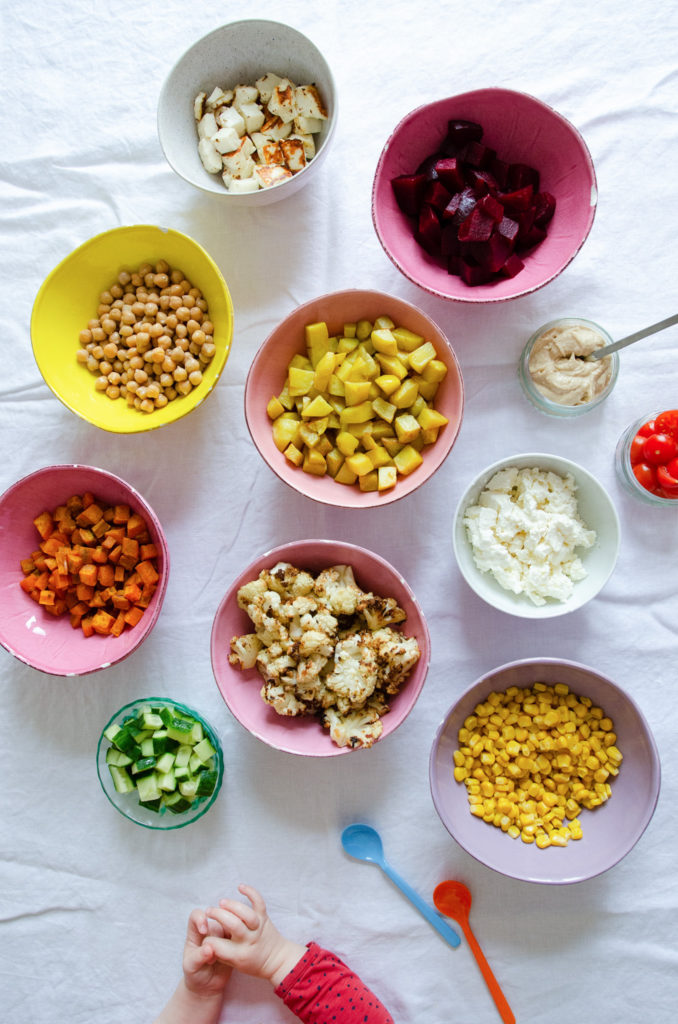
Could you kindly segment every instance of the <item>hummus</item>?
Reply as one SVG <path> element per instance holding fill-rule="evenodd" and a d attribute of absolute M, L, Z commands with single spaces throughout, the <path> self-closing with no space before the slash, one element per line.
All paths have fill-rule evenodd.
<path fill-rule="evenodd" d="M 545 331 L 535 340 L 529 357 L 528 368 L 535 387 L 545 398 L 560 405 L 575 406 L 586 404 L 600 396 L 611 380 L 613 369 L 612 356 L 599 360 L 587 361 L 584 357 L 607 343 L 604 337 L 592 328 L 579 324 L 553 326 Z"/>

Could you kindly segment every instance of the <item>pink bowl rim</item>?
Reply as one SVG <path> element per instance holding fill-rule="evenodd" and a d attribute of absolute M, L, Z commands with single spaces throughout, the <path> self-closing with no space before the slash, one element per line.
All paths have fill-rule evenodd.
<path fill-rule="evenodd" d="M 429 671 L 431 656 L 431 642 L 429 629 L 421 606 L 410 586 L 400 572 L 383 557 L 368 549 L 347 541 L 318 538 L 310 538 L 287 542 L 267 550 L 249 563 L 232 582 L 219 604 L 213 620 L 210 639 L 210 656 L 215 685 L 232 715 L 243 729 L 272 748 L 282 752 L 310 758 L 330 757 L 356 753 L 352 748 L 336 746 L 328 737 L 328 748 L 321 752 L 298 750 L 292 743 L 286 746 L 274 743 L 264 735 L 252 731 L 241 720 L 221 688 L 216 668 L 217 634 L 217 623 L 224 608 L 235 599 L 236 591 L 264 561 L 274 563 L 285 559 L 285 554 L 301 545 L 308 545 L 318 549 L 319 554 L 324 549 L 340 547 L 353 552 L 358 552 L 369 561 L 377 564 L 389 574 L 396 576 L 409 597 L 416 612 L 422 634 L 421 655 L 415 670 L 421 677 L 416 689 L 412 694 L 411 706 L 399 721 L 368 750 L 378 746 L 403 724 L 419 698 Z M 328 559 L 328 565 L 333 563 Z"/>
<path fill-rule="evenodd" d="M 458 438 L 463 420 L 465 405 L 464 382 L 460 363 L 445 331 L 422 309 L 406 299 L 373 289 L 349 288 L 323 294 L 298 305 L 280 321 L 262 342 L 251 363 L 246 378 L 243 402 L 246 423 L 252 442 L 267 466 L 280 480 L 296 493 L 326 506 L 353 511 L 382 507 L 408 497 L 426 483 L 442 466 L 450 454 Z M 440 461 L 421 476 L 415 486 L 407 490 L 399 489 L 397 485 L 388 492 L 361 492 L 362 502 L 354 505 L 332 500 L 328 497 L 309 494 L 298 487 L 284 463 L 273 465 L 260 450 L 248 412 L 248 400 L 251 383 L 254 379 L 258 365 L 265 357 L 265 351 L 274 336 L 288 320 L 324 299 L 336 299 L 342 296 L 357 296 L 361 294 L 382 298 L 386 301 L 395 301 L 410 308 L 425 319 L 444 340 L 449 354 L 448 372 L 451 365 L 455 368 L 460 394 L 460 407 L 458 420 L 454 426 L 450 421 L 449 441 L 444 442 L 447 446 Z M 444 450 L 442 443 L 439 451 Z"/>
<path fill-rule="evenodd" d="M 587 665 L 570 659 L 546 656 L 519 659 L 494 667 L 481 675 L 461 693 L 449 707 L 436 730 L 429 757 L 429 786 L 434 806 L 442 824 L 455 842 L 478 862 L 506 877 L 535 884 L 556 885 L 566 885 L 578 883 L 599 876 L 618 864 L 635 846 L 650 824 L 658 802 L 661 786 L 661 762 L 656 741 L 645 716 L 636 702 L 627 691 L 605 674 Z M 606 865 L 593 872 L 562 878 L 546 879 L 532 876 L 528 873 L 519 874 L 487 864 L 465 841 L 453 832 L 442 816 L 440 809 L 440 786 L 435 768 L 436 754 L 449 720 L 458 706 L 475 689 L 483 684 L 489 688 L 494 677 L 508 670 L 530 665 L 541 666 L 560 666 L 581 671 L 595 676 L 620 696 L 630 706 L 637 718 L 651 752 L 650 771 L 653 795 L 652 801 L 648 804 L 632 842 L 619 850 Z"/>
<path fill-rule="evenodd" d="M 155 604 L 147 622 L 143 621 L 148 613 L 142 618 L 143 628 L 138 634 L 132 633 L 134 640 L 131 646 L 121 652 L 119 657 L 107 659 L 105 662 L 83 670 L 57 670 L 44 668 L 15 650 L 7 643 L 0 629 L 0 645 L 21 663 L 45 675 L 63 678 L 76 678 L 104 670 L 124 660 L 140 646 L 154 627 L 161 611 L 169 579 L 170 557 L 164 530 L 156 513 L 141 494 L 123 478 L 112 472 L 95 466 L 79 463 L 62 463 L 45 466 L 24 476 L 9 486 L 0 496 L 0 507 L 22 487 L 41 476 L 68 471 L 80 471 L 91 472 L 120 486 L 134 496 L 144 513 L 152 522 L 162 549 L 163 561 L 163 571 L 160 584 L 156 590 Z"/>
<path fill-rule="evenodd" d="M 393 265 L 411 282 L 428 293 L 442 299 L 475 305 L 511 301 L 533 293 L 551 282 L 563 272 L 579 252 L 590 234 L 596 214 L 598 193 L 596 172 L 590 151 L 582 135 L 571 121 L 546 102 L 527 92 L 497 87 L 489 87 L 458 94 L 418 106 L 403 117 L 392 131 L 382 149 L 374 176 L 371 197 L 371 211 L 374 230 L 386 255 Z M 464 101 L 488 94 L 515 96 L 528 100 L 547 111 L 567 127 L 580 143 L 586 166 L 591 178 L 592 194 L 595 189 L 596 201 L 591 203 L 585 231 L 579 243 L 566 261 L 559 266 L 541 282 L 522 289 L 514 294 L 494 297 L 485 294 L 451 295 L 427 284 L 404 269 L 397 257 L 387 247 L 378 226 L 376 195 L 384 164 L 394 138 L 403 127 L 426 110 L 447 102 L 459 100 Z"/>

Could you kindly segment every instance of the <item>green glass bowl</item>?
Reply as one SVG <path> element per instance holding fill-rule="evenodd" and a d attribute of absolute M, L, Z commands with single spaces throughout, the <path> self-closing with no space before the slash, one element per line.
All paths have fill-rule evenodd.
<path fill-rule="evenodd" d="M 116 810 L 130 821 L 145 828 L 157 830 L 172 830 L 184 827 L 196 821 L 204 815 L 214 803 L 220 791 L 224 772 L 223 753 L 217 734 L 200 713 L 176 700 L 156 697 L 139 698 L 121 707 L 110 719 L 102 731 L 98 744 L 96 759 L 98 777 L 104 794 Z M 215 749 L 214 761 L 217 772 L 217 781 L 212 793 L 204 797 L 195 799 L 188 810 L 176 813 L 163 806 L 157 812 L 141 805 L 135 792 L 117 793 L 106 760 L 106 753 L 111 744 L 104 733 L 113 724 L 122 724 L 127 720 L 137 717 L 141 709 L 149 706 L 174 708 L 195 718 L 201 725 L 205 735 Z"/>

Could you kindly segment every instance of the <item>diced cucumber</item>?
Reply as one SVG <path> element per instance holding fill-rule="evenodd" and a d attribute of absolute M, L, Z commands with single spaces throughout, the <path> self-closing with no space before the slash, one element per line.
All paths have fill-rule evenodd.
<path fill-rule="evenodd" d="M 153 755 L 149 757 L 143 757 L 137 760 L 133 765 L 131 770 L 133 775 L 137 776 L 146 775 L 153 771 L 156 767 L 157 761 Z"/>
<path fill-rule="evenodd" d="M 198 787 L 198 778 L 192 775 L 189 779 L 179 782 L 179 790 L 182 795 L 188 799 L 192 799 L 196 796 Z"/>
<path fill-rule="evenodd" d="M 192 752 L 188 766 L 191 773 L 196 773 L 204 767 L 203 763 L 199 757 Z"/>
<path fill-rule="evenodd" d="M 159 813 L 163 805 L 163 801 L 161 797 L 159 799 L 151 801 L 143 801 L 139 800 L 139 805 L 144 807 L 154 812 Z"/>
<path fill-rule="evenodd" d="M 126 754 L 111 745 L 106 752 L 106 763 L 110 765 L 115 765 L 119 767 L 124 767 L 129 765 L 132 763 L 132 759 Z"/>
<path fill-rule="evenodd" d="M 182 813 L 187 810 L 192 806 L 192 802 L 184 797 L 182 795 L 178 790 L 173 793 L 168 795 L 164 802 L 167 809 L 173 813 Z"/>
<path fill-rule="evenodd" d="M 133 782 L 125 768 L 111 764 L 108 765 L 115 790 L 119 793 L 127 793 L 133 791 L 135 787 Z"/>
<path fill-rule="evenodd" d="M 115 738 L 121 730 L 121 726 L 116 723 L 114 723 L 105 729 L 103 735 L 112 743 L 114 742 Z"/>
<path fill-rule="evenodd" d="M 140 729 L 155 731 L 154 730 L 162 729 L 163 723 L 161 716 L 152 710 L 147 710 L 137 716 L 137 724 Z"/>
<path fill-rule="evenodd" d="M 199 773 L 197 780 L 196 796 L 200 797 L 209 795 L 213 792 L 217 782 L 218 774 L 216 770 L 207 770 Z"/>
<path fill-rule="evenodd" d="M 157 759 L 156 769 L 159 774 L 163 774 L 169 771 L 174 767 L 175 761 L 175 755 L 171 752 L 166 752 Z"/>
<path fill-rule="evenodd" d="M 140 749 L 128 727 L 124 726 L 116 732 L 111 742 L 120 750 L 127 754 L 134 759 L 138 755 L 137 753 Z"/>
<path fill-rule="evenodd" d="M 193 747 L 193 754 L 198 757 L 203 764 L 207 763 L 209 760 L 216 752 L 214 747 L 206 737 L 205 737 Z"/>
<path fill-rule="evenodd" d="M 140 745 L 142 756 L 146 757 L 155 756 L 156 754 L 153 743 L 153 739 L 150 737 L 143 740 Z"/>
<path fill-rule="evenodd" d="M 137 775 L 136 784 L 140 801 L 145 803 L 159 799 L 162 794 L 158 784 L 156 773 L 151 774 L 138 777 Z"/>
<path fill-rule="evenodd" d="M 179 766 L 175 765 L 174 770 L 175 778 L 177 781 L 177 783 L 191 777 L 191 773 L 187 765 L 183 766 Z"/>
<path fill-rule="evenodd" d="M 176 758 L 175 763 L 177 767 L 184 767 L 188 765 L 193 748 L 189 745 L 180 745 L 176 751 Z"/>
<path fill-rule="evenodd" d="M 177 744 L 175 740 L 169 738 L 166 729 L 154 731 L 152 739 L 154 752 L 157 756 L 168 751 L 177 749 Z"/>
<path fill-rule="evenodd" d="M 174 772 L 171 768 L 167 773 L 158 773 L 156 774 L 158 788 L 164 792 L 173 792 L 176 788 L 176 781 Z"/>

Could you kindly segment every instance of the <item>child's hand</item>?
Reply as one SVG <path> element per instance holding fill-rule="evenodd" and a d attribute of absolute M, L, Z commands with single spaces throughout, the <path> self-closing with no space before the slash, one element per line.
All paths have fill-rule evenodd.
<path fill-rule="evenodd" d="M 223 939 L 224 933 L 222 926 L 218 921 L 209 918 L 204 911 L 195 909 L 190 913 L 183 956 L 184 981 L 187 989 L 197 995 L 210 996 L 223 993 L 232 971 L 232 967 L 228 963 L 218 960 L 208 940 L 215 936 Z"/>
<path fill-rule="evenodd" d="M 206 912 L 209 918 L 222 927 L 224 937 L 215 936 L 208 939 L 205 944 L 211 947 L 219 961 L 232 966 L 245 973 L 269 980 L 274 986 L 278 985 L 306 952 L 306 948 L 283 937 L 275 927 L 268 916 L 263 898 L 257 890 L 247 885 L 240 885 L 239 889 L 250 901 L 251 907 L 238 900 L 222 899 L 217 908 L 209 908 Z"/>

